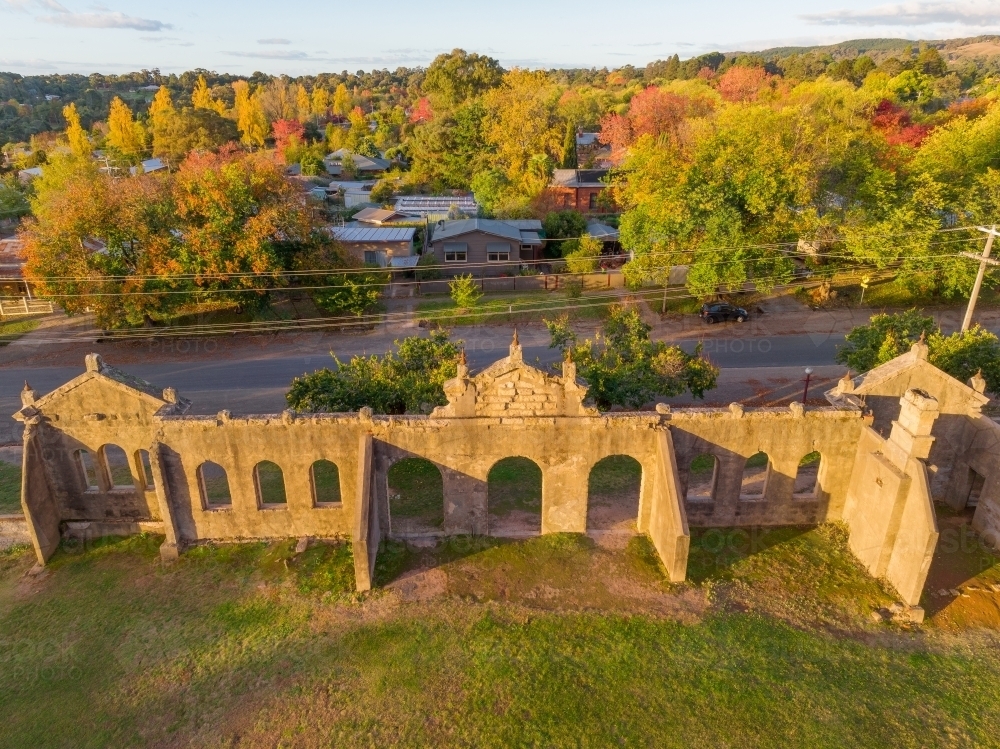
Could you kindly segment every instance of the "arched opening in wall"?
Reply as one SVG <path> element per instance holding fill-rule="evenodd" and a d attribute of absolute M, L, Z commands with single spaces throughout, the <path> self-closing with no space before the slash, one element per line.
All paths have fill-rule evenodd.
<path fill-rule="evenodd" d="M 123 449 L 116 445 L 109 444 L 102 447 L 100 452 L 103 458 L 109 485 L 114 489 L 134 489 L 135 485 L 128 456 Z"/>
<path fill-rule="evenodd" d="M 642 476 L 642 466 L 638 461 L 628 455 L 612 455 L 597 462 L 590 471 L 588 489 L 587 521 L 586 526 L 588 530 L 613 530 L 636 531 Z"/>
<path fill-rule="evenodd" d="M 254 467 L 254 479 L 259 507 L 287 506 L 287 500 L 282 470 L 278 465 L 270 461 L 261 461 Z"/>
<path fill-rule="evenodd" d="M 691 462 L 689 468 L 686 499 L 693 501 L 713 501 L 717 479 L 718 467 L 718 460 L 715 455 L 708 453 L 696 456 Z"/>
<path fill-rule="evenodd" d="M 204 508 L 209 509 L 226 508 L 232 506 L 232 499 L 225 469 L 213 462 L 207 460 L 198 467 L 198 477 Z"/>
<path fill-rule="evenodd" d="M 145 490 L 151 490 L 155 489 L 155 484 L 149 454 L 147 450 L 139 450 L 136 454 L 136 466 Z"/>
<path fill-rule="evenodd" d="M 793 486 L 793 495 L 800 498 L 810 498 L 816 496 L 818 487 L 818 478 L 821 461 L 821 456 L 819 452 L 813 451 L 802 458 L 799 463 Z"/>
<path fill-rule="evenodd" d="M 319 506 L 341 504 L 341 497 L 338 467 L 333 462 L 321 459 L 314 462 L 311 467 L 310 474 L 314 505 Z"/>
<path fill-rule="evenodd" d="M 498 461 L 488 472 L 488 531 L 490 535 L 518 537 L 538 534 L 541 530 L 542 490 L 542 471 L 532 460 L 522 457 L 510 457 Z"/>
<path fill-rule="evenodd" d="M 439 469 L 431 461 L 421 458 L 405 458 L 390 465 L 387 477 L 391 534 L 402 536 L 417 536 L 440 532 L 444 522 L 444 508 L 443 479 Z"/>
<path fill-rule="evenodd" d="M 763 500 L 770 469 L 770 463 L 768 455 L 763 452 L 758 452 L 747 459 L 743 472 L 741 485 L 740 498 L 750 500 Z"/>
<path fill-rule="evenodd" d="M 86 491 L 100 491 L 100 485 L 97 471 L 91 453 L 87 450 L 81 449 L 76 451 L 75 455 L 76 461 L 81 478 Z"/>

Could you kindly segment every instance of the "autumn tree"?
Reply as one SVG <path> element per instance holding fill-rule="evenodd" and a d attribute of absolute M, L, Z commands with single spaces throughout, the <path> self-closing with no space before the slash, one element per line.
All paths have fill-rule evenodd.
<path fill-rule="evenodd" d="M 67 123 L 66 136 L 69 143 L 71 153 L 75 156 L 80 157 L 90 157 L 92 150 L 91 144 L 89 139 L 81 125 L 80 119 L 75 103 L 70 103 L 62 109 L 63 116 Z"/>
<path fill-rule="evenodd" d="M 239 140 L 240 136 L 235 123 L 230 119 L 222 117 L 212 110 L 185 108 L 179 111 L 173 109 L 159 114 L 151 120 L 153 140 L 153 155 L 166 161 L 173 166 L 178 166 L 191 151 L 209 151 Z"/>
<path fill-rule="evenodd" d="M 241 142 L 250 147 L 262 147 L 269 132 L 269 126 L 259 96 L 250 92 L 249 85 L 246 81 L 235 81 L 233 85 L 235 96 L 235 109 L 237 125 L 241 135 Z"/>
<path fill-rule="evenodd" d="M 195 109 L 202 108 L 214 111 L 223 116 L 226 110 L 225 103 L 214 99 L 208 86 L 204 75 L 199 75 L 194 89 L 192 95 L 192 103 Z"/>
<path fill-rule="evenodd" d="M 674 143 L 678 141 L 682 124 L 689 113 L 706 108 L 704 104 L 698 107 L 687 97 L 651 86 L 632 97 L 626 114 L 611 113 L 602 119 L 600 141 L 612 147 L 612 161 L 620 162 L 626 154 L 628 148 L 642 136 L 647 135 L 657 138 L 662 135 L 667 135 Z"/>
<path fill-rule="evenodd" d="M 118 96 L 112 100 L 108 121 L 108 133 L 107 140 L 109 145 L 125 156 L 134 158 L 141 157 L 145 147 L 145 134 L 141 125 L 134 120 L 132 112 L 129 108 Z"/>
<path fill-rule="evenodd" d="M 340 83 L 335 90 L 333 98 L 332 107 L 334 113 L 339 116 L 346 116 L 351 110 L 353 106 L 352 98 L 345 84 Z"/>
<path fill-rule="evenodd" d="M 304 136 L 304 127 L 298 120 L 278 120 L 272 123 L 272 134 L 275 141 L 275 148 L 284 159 L 286 150 L 291 143 L 301 144 Z"/>

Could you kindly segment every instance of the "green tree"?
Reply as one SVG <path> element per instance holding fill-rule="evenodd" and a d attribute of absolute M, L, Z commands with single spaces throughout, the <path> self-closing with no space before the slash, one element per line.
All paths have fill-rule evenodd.
<path fill-rule="evenodd" d="M 926 340 L 929 362 L 962 382 L 967 381 L 980 370 L 991 392 L 1000 392 L 1000 341 L 995 334 L 977 325 L 967 331 L 944 335 L 934 324 L 933 318 L 921 315 L 917 310 L 910 310 L 902 313 L 874 315 L 868 325 L 855 327 L 846 337 L 846 345 L 838 350 L 837 361 L 846 364 L 858 372 L 866 372 L 907 352 L 922 335 Z"/>
<path fill-rule="evenodd" d="M 483 295 L 472 274 L 456 276 L 449 284 L 449 289 L 451 298 L 457 307 L 461 309 L 466 310 L 474 308 Z"/>
<path fill-rule="evenodd" d="M 398 350 L 381 356 L 357 356 L 344 363 L 334 355 L 335 369 L 325 369 L 294 379 L 286 396 L 289 407 L 302 412 L 343 412 L 354 411 L 366 406 L 381 414 L 419 413 L 429 406 L 445 405 L 447 401 L 443 389 L 444 382 L 456 375 L 459 350 L 446 331 L 434 331 L 426 338 L 413 336 L 394 343 Z"/>
<path fill-rule="evenodd" d="M 563 243 L 563 255 L 570 273 L 579 274 L 592 273 L 596 271 L 603 247 L 601 240 L 587 235 L 574 240 L 569 240 Z"/>
<path fill-rule="evenodd" d="M 921 335 L 930 335 L 935 329 L 933 318 L 925 316 L 916 310 L 912 309 L 898 314 L 880 314 L 872 316 L 868 325 L 855 327 L 845 338 L 845 345 L 838 348 L 836 359 L 839 363 L 846 364 L 855 372 L 866 372 L 906 352 Z"/>
<path fill-rule="evenodd" d="M 351 315 L 360 317 L 378 305 L 381 292 L 388 280 L 384 273 L 363 273 L 340 274 L 326 278 L 327 288 L 314 292 L 313 298 L 317 305 L 328 312 L 340 315 Z"/>
<path fill-rule="evenodd" d="M 492 58 L 474 53 L 468 53 L 460 49 L 455 49 L 449 54 L 438 55 L 428 67 L 422 86 L 423 92 L 431 97 L 435 109 L 453 108 L 499 85 L 505 72 L 498 61 Z"/>
<path fill-rule="evenodd" d="M 688 392 L 698 398 L 703 398 L 705 393 L 716 386 L 719 369 L 702 356 L 700 345 L 694 354 L 687 354 L 678 346 L 670 346 L 661 341 L 651 341 L 649 337 L 650 327 L 644 323 L 637 311 L 615 306 L 604 324 L 602 341 L 596 344 L 589 340 L 579 343 L 564 318 L 554 321 L 545 320 L 552 339 L 550 347 L 561 349 L 577 363 L 578 371 L 590 387 L 589 394 L 603 411 L 615 406 L 639 408 L 661 397 L 672 397 Z"/>
<path fill-rule="evenodd" d="M 562 152 L 562 160 L 561 164 L 562 168 L 571 169 L 576 169 L 578 165 L 578 161 L 576 144 L 576 129 L 572 122 L 567 122 L 564 138 Z"/>
<path fill-rule="evenodd" d="M 546 238 L 550 240 L 577 238 L 583 235 L 587 229 L 587 222 L 585 217 L 577 211 L 573 210 L 553 212 L 547 213 L 543 222 L 543 228 Z"/>
<path fill-rule="evenodd" d="M 191 151 L 207 151 L 214 150 L 225 144 L 238 141 L 240 136 L 236 125 L 232 120 L 222 117 L 213 110 L 185 108 L 179 111 L 172 108 L 159 114 L 152 121 L 153 155 L 163 159 L 176 167 Z"/>

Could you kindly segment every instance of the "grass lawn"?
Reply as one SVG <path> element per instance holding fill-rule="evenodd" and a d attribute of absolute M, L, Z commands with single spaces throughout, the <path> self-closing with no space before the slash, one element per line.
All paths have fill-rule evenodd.
<path fill-rule="evenodd" d="M 21 319 L 13 319 L 0 322 L 0 346 L 4 346 L 30 332 L 37 328 L 40 323 L 40 319 L 36 318 L 25 318 Z"/>
<path fill-rule="evenodd" d="M 589 298 L 586 293 L 574 299 L 562 292 L 538 292 L 514 295 L 491 295 L 481 298 L 474 309 L 468 310 L 458 309 L 450 298 L 421 301 L 416 308 L 416 318 L 446 325 L 466 325 L 522 323 L 537 321 L 546 316 L 568 314 L 571 320 L 593 320 L 605 318 L 612 304 L 620 304 L 622 300 L 608 297 Z M 575 309 L 563 309 L 571 306 Z"/>
<path fill-rule="evenodd" d="M 22 511 L 20 498 L 21 492 L 21 467 L 0 460 L 0 514 L 20 513 Z"/>
<path fill-rule="evenodd" d="M 0 553 L 0 695 L 5 709 L 1 747 L 212 746 L 716 747 L 991 746 L 1000 728 L 1000 660 L 991 634 L 969 629 L 957 638 L 928 624 L 918 629 L 871 623 L 865 608 L 893 600 L 849 555 L 840 527 L 770 531 L 757 539 L 732 528 L 696 532 L 692 545 L 692 582 L 668 585 L 647 540 L 637 536 L 624 548 L 605 548 L 582 536 L 563 534 L 516 542 L 455 537 L 431 549 L 389 544 L 379 554 L 380 579 L 402 578 L 367 595 L 352 594 L 353 567 L 348 544 L 315 544 L 296 557 L 295 540 L 195 548 L 167 567 L 158 563 L 159 536 L 141 536 L 60 550 L 42 577 L 24 576 L 34 560 L 26 549 Z"/>
<path fill-rule="evenodd" d="M 395 530 L 407 532 L 440 529 L 444 521 L 443 479 L 438 468 L 432 462 L 418 458 L 407 458 L 393 464 L 388 472 L 390 511 Z"/>

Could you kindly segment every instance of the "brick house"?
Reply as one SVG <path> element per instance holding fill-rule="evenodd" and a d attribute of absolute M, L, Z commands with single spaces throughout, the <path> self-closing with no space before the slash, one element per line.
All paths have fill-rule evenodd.
<path fill-rule="evenodd" d="M 582 213 L 594 213 L 607 211 L 599 203 L 599 197 L 608 185 L 602 181 L 608 174 L 608 169 L 556 169 L 548 189 L 550 199 L 548 202 L 557 210 L 576 210 Z"/>

